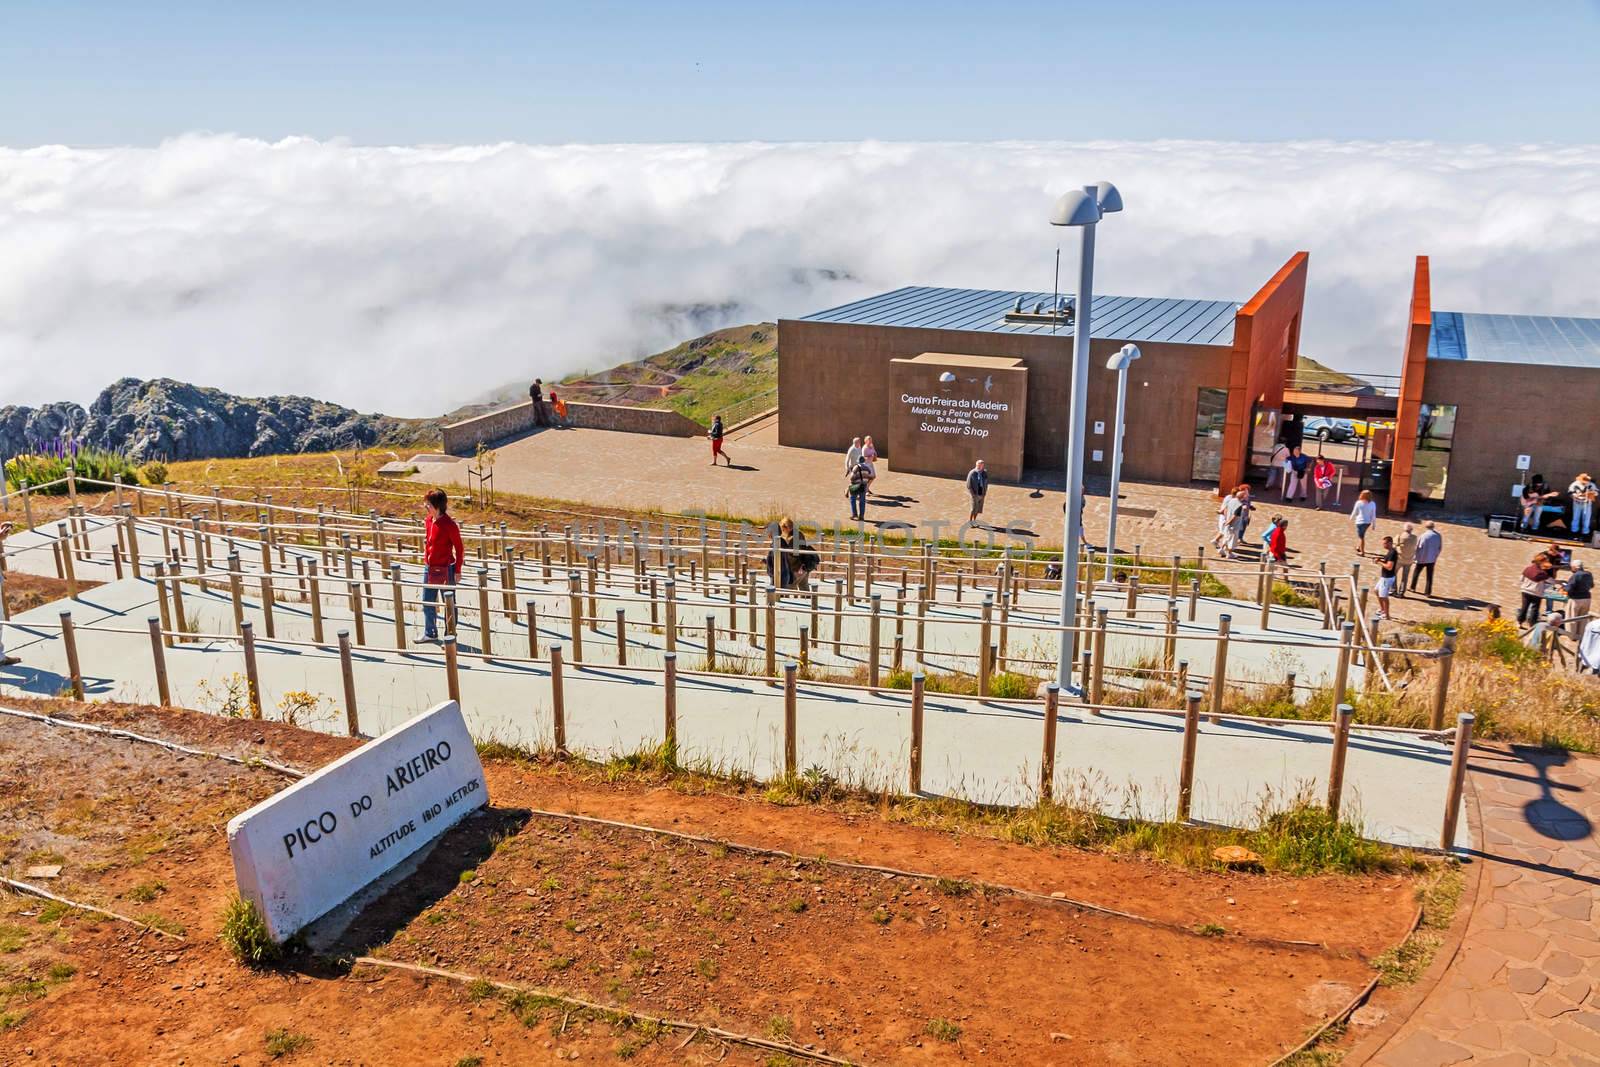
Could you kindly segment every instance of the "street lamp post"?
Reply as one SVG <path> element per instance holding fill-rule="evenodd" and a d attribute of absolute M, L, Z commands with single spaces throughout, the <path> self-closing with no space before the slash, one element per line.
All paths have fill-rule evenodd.
<path fill-rule="evenodd" d="M 1109 581 L 1112 577 L 1117 521 L 1128 376 L 1132 362 L 1140 358 L 1140 350 L 1134 344 L 1126 344 L 1114 355 L 1107 360 L 1107 369 L 1117 372 L 1118 378 L 1114 428 L 1106 556 L 1105 579 Z"/>
<path fill-rule="evenodd" d="M 1073 634 L 1077 618 L 1078 551 L 1082 536 L 1083 460 L 1090 340 L 1095 226 L 1105 214 L 1122 210 L 1120 195 L 1111 182 L 1101 182 L 1065 194 L 1057 201 L 1050 218 L 1051 225 L 1080 227 L 1079 282 L 1075 299 L 1073 369 L 1066 451 L 1066 484 L 1063 545 L 1062 588 L 1059 618 L 1061 627 L 1058 660 L 1057 682 L 1064 691 L 1071 688 Z"/>

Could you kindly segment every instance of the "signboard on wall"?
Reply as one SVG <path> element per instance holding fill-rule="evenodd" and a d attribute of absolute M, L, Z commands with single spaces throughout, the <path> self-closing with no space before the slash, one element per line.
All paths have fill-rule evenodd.
<path fill-rule="evenodd" d="M 259 908 L 274 938 L 281 941 L 345 901 L 434 840 L 470 812 L 488 803 L 481 764 L 458 704 L 449 701 L 406 722 L 230 820 L 227 833 L 240 894 Z"/>
<path fill-rule="evenodd" d="M 1002 481 L 1020 481 L 1026 416 L 1027 368 L 1020 358 L 925 352 L 916 358 L 891 360 L 888 422 L 890 459 L 896 471 L 963 476 L 982 458 L 992 478 Z"/>

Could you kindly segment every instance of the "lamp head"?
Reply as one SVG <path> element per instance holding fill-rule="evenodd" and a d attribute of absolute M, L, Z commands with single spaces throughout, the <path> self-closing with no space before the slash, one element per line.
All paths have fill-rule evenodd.
<path fill-rule="evenodd" d="M 1095 186 L 1096 195 L 1095 199 L 1102 214 L 1118 212 L 1123 211 L 1123 206 L 1119 191 L 1110 181 L 1099 181 Z"/>
<path fill-rule="evenodd" d="M 1094 197 L 1084 190 L 1080 189 L 1070 191 L 1059 198 L 1053 208 L 1050 219 L 1050 224 L 1058 226 L 1079 226 L 1092 225 L 1101 220 L 1101 209 Z"/>
<path fill-rule="evenodd" d="M 1141 357 L 1141 353 L 1138 347 L 1132 344 L 1125 344 L 1119 351 L 1107 359 L 1106 369 L 1119 372 L 1127 369 L 1133 362 Z"/>

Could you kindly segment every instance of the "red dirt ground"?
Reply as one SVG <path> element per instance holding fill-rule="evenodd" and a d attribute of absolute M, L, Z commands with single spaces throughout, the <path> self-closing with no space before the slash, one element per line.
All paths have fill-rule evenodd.
<path fill-rule="evenodd" d="M 1414 905 L 1409 880 L 1211 875 L 1126 857 L 1026 847 L 888 822 L 872 814 L 685 793 L 563 768 L 494 761 L 486 767 L 494 811 L 464 825 L 347 936 L 392 957 L 556 989 L 639 1010 L 790 1038 L 863 1063 L 1269 1063 L 1372 975 L 1361 959 L 1402 938 Z M 251 972 L 232 963 L 215 936 L 233 878 L 223 833 L 227 817 L 285 784 L 281 775 L 0 717 L 0 862 L 13 872 L 51 852 L 67 861 L 58 892 L 187 928 L 184 944 L 108 920 L 49 915 L 35 898 L 0 896 L 0 1015 L 24 1013 L 0 1038 L 0 1063 L 269 1062 L 264 1034 L 280 1026 L 312 1040 L 287 1063 L 523 1063 L 613 1057 L 641 1037 L 592 1019 L 548 1009 L 529 1028 L 498 1000 L 473 1001 L 457 984 L 359 969 L 347 974 L 302 958 L 302 971 Z M 25 701 L 27 710 L 58 710 L 209 748 L 312 767 L 347 750 L 351 742 L 272 724 L 142 708 Z M 1167 925 L 1138 923 L 1037 901 L 741 853 L 527 814 L 531 807 L 571 811 L 771 847 L 1066 894 L 1142 914 Z M 633 1050 L 634 1063 L 785 1063 L 764 1053 L 666 1034 Z M 46 975 L 53 962 L 77 967 L 75 975 L 4 996 L 19 980 Z M 1251 936 L 1325 941 L 1334 951 L 1265 945 Z M 1206 939 L 1179 928 L 1220 922 L 1230 933 Z M 961 1028 L 955 1040 L 938 1040 L 936 1019 Z"/>

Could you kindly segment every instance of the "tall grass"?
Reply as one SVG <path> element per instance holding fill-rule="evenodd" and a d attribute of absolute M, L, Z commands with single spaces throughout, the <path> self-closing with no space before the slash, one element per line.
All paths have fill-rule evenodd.
<path fill-rule="evenodd" d="M 18 488 L 24 479 L 32 487 L 66 478 L 70 467 L 75 467 L 78 478 L 111 482 L 118 474 L 130 485 L 138 482 L 138 466 L 121 453 L 90 447 L 79 447 L 75 454 L 69 449 L 63 454 L 26 453 L 18 455 L 4 463 L 5 481 Z M 39 491 L 43 495 L 66 495 L 68 486 L 60 483 Z"/>

